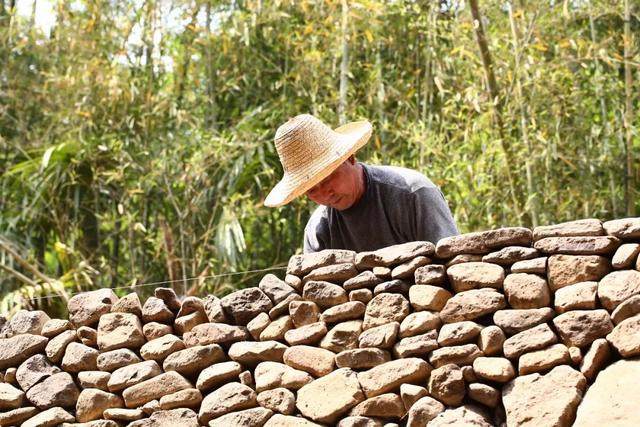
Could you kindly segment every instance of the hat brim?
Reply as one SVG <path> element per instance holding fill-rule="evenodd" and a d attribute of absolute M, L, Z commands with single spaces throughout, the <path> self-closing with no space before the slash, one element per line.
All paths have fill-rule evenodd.
<path fill-rule="evenodd" d="M 283 177 L 270 192 L 264 202 L 264 206 L 275 207 L 282 206 L 287 204 L 297 197 L 305 193 L 332 173 L 348 158 L 367 143 L 372 133 L 372 126 L 370 122 L 365 120 L 346 124 L 334 130 L 339 136 L 339 142 L 332 147 L 328 147 L 329 151 L 322 159 L 318 159 L 316 164 L 302 175 L 294 176 L 285 172 Z"/>

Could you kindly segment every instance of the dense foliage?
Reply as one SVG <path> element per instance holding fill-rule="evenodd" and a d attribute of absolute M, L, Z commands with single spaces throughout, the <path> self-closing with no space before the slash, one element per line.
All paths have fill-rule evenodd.
<path fill-rule="evenodd" d="M 638 180 L 638 102 L 640 9 L 628 0 L 544 1 L 424 1 L 220 0 L 54 1 L 55 24 L 49 33 L 34 24 L 33 17 L 16 15 L 15 1 L 0 0 L 0 279 L 1 311 L 28 304 L 55 311 L 60 301 L 24 298 L 54 293 L 63 295 L 96 287 L 119 287 L 170 279 L 180 293 L 222 292 L 257 281 L 257 274 L 209 279 L 212 274 L 280 266 L 301 246 L 303 227 L 314 206 L 303 199 L 281 209 L 267 209 L 261 203 L 282 172 L 272 141 L 277 126 L 293 115 L 309 111 L 329 123 L 366 118 L 374 123 L 375 135 L 359 157 L 371 163 L 404 165 L 422 171 L 443 189 L 462 232 L 520 223 L 529 226 L 585 217 L 611 218 L 639 214 L 635 184 Z M 482 15 L 481 26 L 473 18 L 473 10 Z"/>

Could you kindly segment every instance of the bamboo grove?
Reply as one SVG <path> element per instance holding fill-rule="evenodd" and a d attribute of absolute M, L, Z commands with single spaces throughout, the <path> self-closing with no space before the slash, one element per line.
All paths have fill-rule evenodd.
<path fill-rule="evenodd" d="M 367 117 L 374 123 L 375 135 L 359 156 L 361 161 L 417 168 L 442 187 L 462 232 L 516 224 L 533 226 L 583 217 L 611 218 L 638 215 L 639 75 L 640 6 L 633 0 L 490 0 L 480 1 L 221 0 L 37 1 L 31 13 L 21 14 L 15 0 L 0 1 L 0 312 L 28 305 L 56 312 L 71 293 L 98 287 L 133 287 L 137 284 L 170 280 L 180 293 L 224 293 L 233 288 L 256 284 L 255 274 L 210 279 L 210 275 L 280 266 L 300 247 L 304 225 L 314 206 L 304 199 L 279 210 L 264 207 L 261 202 L 282 173 L 272 141 L 276 126 L 298 113 L 310 112 L 333 124 Z M 55 22 L 48 32 L 36 23 L 37 2 L 50 4 Z M 53 293 L 61 298 L 38 299 Z"/>

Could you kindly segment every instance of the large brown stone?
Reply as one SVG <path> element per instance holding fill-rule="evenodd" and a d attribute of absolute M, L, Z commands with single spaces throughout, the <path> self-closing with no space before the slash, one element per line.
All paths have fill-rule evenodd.
<path fill-rule="evenodd" d="M 287 269 L 287 274 L 302 276 L 315 269 L 324 266 L 343 263 L 354 263 L 356 255 L 355 251 L 336 249 L 327 249 L 318 252 L 292 256 L 289 261 Z"/>
<path fill-rule="evenodd" d="M 358 347 L 358 338 L 362 330 L 362 320 L 353 320 L 346 322 L 340 323 L 334 326 L 323 338 L 320 343 L 320 347 L 331 351 L 335 353 L 350 349 L 354 349 Z"/>
<path fill-rule="evenodd" d="M 129 387 L 124 390 L 122 394 L 127 408 L 135 408 L 143 405 L 155 399 L 159 399 L 163 396 L 177 392 L 184 389 L 193 388 L 190 382 L 177 372 L 170 371 L 159 375 Z"/>
<path fill-rule="evenodd" d="M 288 348 L 284 353 L 283 359 L 285 364 L 299 370 L 307 372 L 317 377 L 320 377 L 328 374 L 334 370 L 335 358 L 335 353 L 325 349 L 309 346 L 300 345 Z"/>
<path fill-rule="evenodd" d="M 18 389 L 7 383 L 0 382 L 0 411 L 5 411 L 15 409 L 21 407 L 23 403 L 24 399 L 24 392 Z M 1 422 L 0 420 L 0 425 L 4 425 Z"/>
<path fill-rule="evenodd" d="M 556 336 L 546 323 L 544 323 L 516 334 L 504 341 L 503 350 L 505 357 L 512 359 L 518 358 L 524 353 L 544 348 L 557 342 L 557 338 Z"/>
<path fill-rule="evenodd" d="M 409 409 L 408 416 L 407 427 L 422 427 L 427 425 L 432 420 L 445 410 L 445 406 L 440 402 L 429 396 L 424 396 L 415 402 Z"/>
<path fill-rule="evenodd" d="M 590 345 L 595 339 L 605 337 L 608 333 L 612 331 L 613 327 L 609 314 L 606 310 L 601 309 L 597 310 L 576 310 L 567 312 L 558 316 L 553 319 L 553 323 L 560 336 L 561 340 L 568 346 L 584 347 Z"/>
<path fill-rule="evenodd" d="M 32 406 L 22 407 L 11 410 L 0 412 L 0 425 L 5 426 L 24 425 L 23 422 L 31 418 L 36 416 L 40 412 L 36 408 Z M 34 423 L 31 424 L 33 427 Z"/>
<path fill-rule="evenodd" d="M 76 327 L 85 326 L 95 326 L 102 315 L 110 312 L 113 304 L 117 302 L 118 298 L 112 289 L 99 289 L 94 291 L 86 292 L 73 296 L 69 301 L 67 305 L 69 315 L 69 319 Z"/>
<path fill-rule="evenodd" d="M 511 265 L 511 273 L 523 273 L 540 274 L 544 275 L 547 271 L 547 263 L 548 257 L 539 257 L 527 260 L 519 261 Z"/>
<path fill-rule="evenodd" d="M 504 295 L 492 289 L 485 288 L 461 292 L 449 299 L 440 313 L 440 317 L 444 323 L 452 323 L 467 320 L 473 320 L 494 312 L 505 307 L 506 303 Z"/>
<path fill-rule="evenodd" d="M 272 300 L 273 304 L 277 304 L 295 292 L 293 288 L 273 274 L 266 274 L 261 280 L 258 286 L 261 291 L 263 292 Z"/>
<path fill-rule="evenodd" d="M 603 224 L 604 228 L 608 234 L 612 235 L 625 240 L 631 240 L 640 238 L 640 220 L 639 216 L 634 218 L 625 218 L 608 221 Z"/>
<path fill-rule="evenodd" d="M 31 311 L 27 310 L 20 310 L 14 314 L 9 323 L 9 327 L 14 335 L 23 334 L 29 334 L 40 335 L 45 324 L 51 319 L 44 311 L 38 310 Z"/>
<path fill-rule="evenodd" d="M 56 407 L 70 408 L 74 408 L 79 394 L 79 390 L 75 384 L 71 375 L 65 372 L 60 372 L 46 378 L 41 382 L 33 386 L 27 391 L 26 396 L 29 401 L 40 410 Z"/>
<path fill-rule="evenodd" d="M 249 332 L 246 327 L 229 325 L 224 323 L 203 323 L 195 326 L 188 332 L 184 334 L 185 345 L 189 346 L 215 344 L 230 344 L 234 342 L 241 341 L 249 339 Z M 265 313 L 260 313 L 266 315 Z"/>
<path fill-rule="evenodd" d="M 640 389 L 637 384 L 640 377 L 640 360 L 619 360 L 599 373 L 595 381 L 588 389 L 578 408 L 574 427 L 627 426 L 637 426 L 640 422 L 640 414 L 637 406 L 640 401 Z"/>
<path fill-rule="evenodd" d="M 167 356 L 163 363 L 163 368 L 165 372 L 174 371 L 186 376 L 190 376 L 198 374 L 206 367 L 224 360 L 225 356 L 221 347 L 215 343 L 210 345 L 190 347 L 183 350 L 178 351 Z"/>
<path fill-rule="evenodd" d="M 391 246 L 374 251 L 368 252 L 362 252 L 356 255 L 356 265 L 361 269 L 372 268 L 378 266 L 383 266 L 387 267 L 400 264 L 419 256 L 429 256 L 433 254 L 435 249 L 434 245 L 430 242 L 426 241 L 415 241 Z"/>
<path fill-rule="evenodd" d="M 343 287 L 346 291 L 350 291 L 367 288 L 371 288 L 381 283 L 382 283 L 382 279 L 378 278 L 373 272 L 369 270 L 365 270 L 356 276 L 352 278 L 347 280 L 343 283 Z"/>
<path fill-rule="evenodd" d="M 43 336 L 28 334 L 14 336 L 10 338 L 6 338 L 0 339 L 0 370 L 4 370 L 11 367 L 16 367 L 33 355 L 44 351 L 48 341 L 48 339 Z"/>
<path fill-rule="evenodd" d="M 595 309 L 597 304 L 597 294 L 598 282 L 581 282 L 558 289 L 555 293 L 554 298 L 554 305 L 556 312 L 563 313 L 570 310 L 585 309 Z"/>
<path fill-rule="evenodd" d="M 513 335 L 531 328 L 551 320 L 555 314 L 552 308 L 540 308 L 538 309 L 512 309 L 500 310 L 494 313 L 493 318 L 493 322 L 503 330 L 508 335 Z"/>
<path fill-rule="evenodd" d="M 519 375 L 524 375 L 533 373 L 546 371 L 554 367 L 562 364 L 569 365 L 571 364 L 571 360 L 568 348 L 563 344 L 555 344 L 546 348 L 521 355 L 518 364 L 518 369 Z"/>
<path fill-rule="evenodd" d="M 533 228 L 533 239 L 536 241 L 549 237 L 562 237 L 585 236 L 601 236 L 605 234 L 602 224 L 600 220 L 591 218 L 572 221 L 551 225 L 541 226 Z"/>
<path fill-rule="evenodd" d="M 516 376 L 514 368 L 512 364 L 508 359 L 500 357 L 478 357 L 473 362 L 473 369 L 476 375 L 480 378 L 491 381 L 500 383 L 507 382 L 514 378 Z"/>
<path fill-rule="evenodd" d="M 33 385 L 54 374 L 61 372 L 60 368 L 51 364 L 43 354 L 36 354 L 28 359 L 19 366 L 15 375 L 17 383 L 18 383 L 23 391 L 28 391 Z"/>
<path fill-rule="evenodd" d="M 401 338 L 417 335 L 427 332 L 433 329 L 439 329 L 441 325 L 441 321 L 438 314 L 439 313 L 427 311 L 420 311 L 409 314 L 401 323 L 399 331 Z"/>
<path fill-rule="evenodd" d="M 49 341 L 45 349 L 45 353 L 50 360 L 55 363 L 59 363 L 61 360 L 69 343 L 76 341 L 77 337 L 75 330 L 67 330 L 56 336 Z"/>
<path fill-rule="evenodd" d="M 455 364 L 459 366 L 469 365 L 473 363 L 475 359 L 483 355 L 482 353 L 476 344 L 465 344 L 463 345 L 443 347 L 432 351 L 429 356 L 429 362 L 436 368 L 449 364 Z"/>
<path fill-rule="evenodd" d="M 289 330 L 285 333 L 284 338 L 289 345 L 310 345 L 317 344 L 327 333 L 327 325 L 323 322 L 317 322 L 294 329 Z"/>
<path fill-rule="evenodd" d="M 335 323 L 358 319 L 364 315 L 367 306 L 363 303 L 358 301 L 351 301 L 334 306 L 324 311 L 321 316 L 321 321 L 328 323 Z"/>
<path fill-rule="evenodd" d="M 441 346 L 446 346 L 464 344 L 474 342 L 482 330 L 482 326 L 481 326 L 475 322 L 469 321 L 465 321 L 461 322 L 453 323 L 443 325 L 438 334 L 437 342 Z"/>
<path fill-rule="evenodd" d="M 432 311 L 440 311 L 444 307 L 446 303 L 452 296 L 450 292 L 442 287 L 430 285 L 414 285 L 409 288 L 409 300 L 413 309 L 417 311 L 427 310 Z"/>
<path fill-rule="evenodd" d="M 601 303 L 607 310 L 612 311 L 619 305 L 627 299 L 635 295 L 640 294 L 640 271 L 632 270 L 622 270 L 610 273 L 601 280 L 598 286 L 598 296 Z"/>
<path fill-rule="evenodd" d="M 610 263 L 608 259 L 604 257 L 596 255 L 585 255 L 581 256 L 567 255 L 551 255 L 548 260 L 548 276 L 550 289 L 555 292 L 559 288 L 581 282 L 590 281 L 598 281 L 610 271 Z"/>
<path fill-rule="evenodd" d="M 121 298 L 111 306 L 111 312 L 117 312 L 130 313 L 142 318 L 142 305 L 139 298 L 138 293 L 132 292 Z"/>
<path fill-rule="evenodd" d="M 217 363 L 207 367 L 200 372 L 197 379 L 196 388 L 202 391 L 206 391 L 217 387 L 227 382 L 231 382 L 233 380 L 237 381 L 243 369 L 241 365 L 234 361 L 227 361 L 225 362 Z"/>
<path fill-rule="evenodd" d="M 616 326 L 611 333 L 606 336 L 607 341 L 624 357 L 632 357 L 640 354 L 640 315 L 636 315 L 623 321 Z"/>
<path fill-rule="evenodd" d="M 246 326 L 248 322 L 262 312 L 267 312 L 273 307 L 273 303 L 265 293 L 257 287 L 239 290 L 228 295 L 221 299 L 220 303 L 229 318 L 233 319 L 236 325 Z"/>
<path fill-rule="evenodd" d="M 285 388 L 275 388 L 277 389 L 267 390 L 258 394 L 257 399 L 260 406 L 282 414 L 290 415 L 294 413 L 295 409 L 295 395 L 289 390 Z"/>
<path fill-rule="evenodd" d="M 95 349 L 79 343 L 73 342 L 67 346 L 61 365 L 65 371 L 75 373 L 83 371 L 93 370 L 97 370 L 97 359 L 99 352 Z"/>
<path fill-rule="evenodd" d="M 406 298 L 399 294 L 381 294 L 374 297 L 367 305 L 364 318 L 364 322 L 362 328 L 365 330 L 391 322 L 400 322 L 410 313 L 409 302 Z"/>
<path fill-rule="evenodd" d="M 292 390 L 296 390 L 313 381 L 313 377 L 306 372 L 281 363 L 273 362 L 262 362 L 256 368 L 254 373 L 257 392 L 279 388 L 284 388 Z M 225 362 L 229 364 L 234 362 Z"/>
<path fill-rule="evenodd" d="M 611 357 L 611 352 L 609 344 L 607 340 L 602 338 L 594 341 L 580 362 L 580 372 L 588 379 L 593 381 L 598 373 L 609 360 Z"/>
<path fill-rule="evenodd" d="M 246 365 L 256 365 L 261 362 L 268 361 L 281 362 L 285 351 L 288 347 L 285 345 L 276 341 L 267 341 L 259 342 L 243 341 L 232 344 L 228 351 L 229 357 L 233 360 Z"/>
<path fill-rule="evenodd" d="M 532 259 L 538 257 L 540 253 L 535 249 L 530 247 L 514 246 L 509 246 L 488 254 L 482 257 L 482 261 L 486 263 L 492 263 L 504 266 L 509 266 L 517 262 Z"/>
<path fill-rule="evenodd" d="M 398 420 L 402 418 L 406 412 L 401 397 L 394 393 L 388 393 L 367 399 L 355 406 L 350 412 L 350 417 L 380 417 L 396 419 Z"/>
<path fill-rule="evenodd" d="M 54 407 L 41 412 L 24 422 L 21 426 L 24 427 L 52 427 L 61 425 L 66 422 L 75 422 L 75 417 L 60 407 Z"/>
<path fill-rule="evenodd" d="M 419 358 L 408 358 L 404 359 L 394 360 L 377 366 L 366 371 L 358 373 L 358 379 L 363 390 L 367 397 L 373 397 L 384 393 L 391 392 L 400 387 L 401 384 L 408 383 L 424 383 L 428 377 L 432 369 L 429 363 Z"/>
<path fill-rule="evenodd" d="M 505 276 L 504 269 L 500 266 L 492 263 L 484 262 L 469 262 L 453 265 L 447 269 L 447 275 L 450 283 L 456 293 L 473 289 L 486 288 L 486 287 L 500 289 L 502 286 Z"/>
<path fill-rule="evenodd" d="M 541 308 L 550 305 L 551 297 L 547 280 L 535 274 L 523 273 L 514 273 L 507 276 L 504 281 L 504 289 L 509 305 L 515 309 L 522 309 Z"/>
<path fill-rule="evenodd" d="M 393 268 L 391 272 L 391 279 L 413 279 L 415 271 L 420 267 L 424 266 L 430 263 L 431 259 L 424 256 L 418 256 L 399 265 Z"/>
<path fill-rule="evenodd" d="M 340 416 L 346 413 L 353 407 L 365 399 L 356 374 L 353 370 L 347 368 L 343 368 L 335 371 L 304 386 L 298 391 L 297 396 L 296 406 L 303 415 L 315 421 L 326 423 L 335 423 Z M 322 395 L 322 399 L 317 398 Z"/>
<path fill-rule="evenodd" d="M 202 402 L 198 416 L 199 422 L 203 424 L 208 424 L 211 420 L 229 413 L 235 411 L 251 408 L 257 406 L 257 396 L 254 390 L 240 383 L 228 383 L 206 396 Z"/>
<path fill-rule="evenodd" d="M 628 318 L 640 313 L 640 293 L 627 299 L 623 302 L 618 305 L 611 315 L 613 321 L 616 325 Z"/>
<path fill-rule="evenodd" d="M 163 372 L 157 362 L 153 360 L 149 360 L 135 364 L 122 367 L 114 371 L 109 378 L 107 385 L 109 391 L 114 392 L 118 392 L 146 380 L 156 377 Z"/>
<path fill-rule="evenodd" d="M 518 377 L 504 387 L 502 397 L 506 412 L 507 420 L 507 426 L 533 426 L 548 426 L 569 427 L 574 419 L 577 407 L 580 402 L 586 386 L 586 381 L 583 375 L 568 366 L 563 365 L 554 368 L 547 375 L 533 374 Z"/>
<path fill-rule="evenodd" d="M 347 292 L 340 286 L 329 282 L 321 281 L 312 281 L 305 283 L 303 290 L 303 299 L 316 303 L 320 308 L 325 309 L 343 303 L 348 302 Z"/>
<path fill-rule="evenodd" d="M 391 360 L 391 356 L 387 351 L 375 348 L 366 348 L 364 349 L 358 349 L 346 350 L 340 353 L 335 356 L 335 360 L 337 368 L 367 369 L 371 368 Z"/>
<path fill-rule="evenodd" d="M 428 265 L 422 266 L 416 269 L 414 273 L 414 278 L 415 284 L 420 285 L 441 285 L 444 283 L 446 276 L 444 265 L 432 264 Z"/>
<path fill-rule="evenodd" d="M 153 360 L 161 362 L 168 356 L 173 353 L 181 350 L 185 348 L 184 342 L 176 336 L 172 334 L 168 334 L 152 340 L 143 345 L 140 350 L 140 353 L 143 359 L 148 360 Z"/>
<path fill-rule="evenodd" d="M 608 255 L 614 252 L 620 244 L 620 240 L 612 236 L 592 236 L 588 237 L 582 236 L 576 236 L 572 237 L 550 237 L 539 240 L 534 243 L 534 248 L 544 253 L 551 254 L 586 255 Z"/>
<path fill-rule="evenodd" d="M 103 413 L 106 409 L 115 408 L 120 408 L 124 405 L 122 399 L 117 395 L 96 389 L 84 389 L 79 396 L 76 405 L 76 417 L 77 421 L 85 423 L 91 421 L 103 418 Z"/>
<path fill-rule="evenodd" d="M 383 349 L 389 349 L 395 344 L 399 329 L 399 325 L 398 322 L 385 323 L 386 324 L 368 329 L 361 333 L 358 339 L 359 347 L 364 348 L 371 347 Z"/>
<path fill-rule="evenodd" d="M 465 382 L 463 378 L 462 372 L 458 366 L 454 364 L 447 364 L 433 370 L 430 375 L 428 383 L 429 391 L 430 395 L 449 406 L 457 406 L 461 404 L 465 396 L 466 392 Z"/>
<path fill-rule="evenodd" d="M 393 353 L 396 358 L 419 357 L 425 357 L 433 350 L 438 348 L 437 335 L 437 330 L 432 330 L 428 332 L 420 335 L 403 338 L 393 346 Z"/>
<path fill-rule="evenodd" d="M 476 232 L 443 238 L 438 241 L 435 253 L 440 258 L 451 258 L 457 255 L 464 254 L 484 254 L 489 253 L 492 249 L 496 249 L 507 246 L 529 246 L 532 239 L 532 235 L 531 230 L 520 227 L 510 227 L 480 232 Z"/>
<path fill-rule="evenodd" d="M 633 268 L 634 263 L 638 258 L 639 253 L 640 255 L 640 244 L 636 243 L 627 243 L 621 245 L 616 251 L 612 259 L 612 267 L 615 269 L 620 269 Z"/>
<path fill-rule="evenodd" d="M 110 313 L 101 316 L 99 321 L 98 330 L 98 346 L 101 351 L 107 351 L 122 348 L 127 348 L 135 350 L 139 349 L 146 341 L 142 329 L 142 325 L 139 318 L 135 315 L 130 313 Z"/>
<path fill-rule="evenodd" d="M 310 281 L 327 281 L 333 283 L 342 283 L 349 279 L 356 277 L 359 273 L 354 264 L 348 263 L 344 263 L 342 264 L 338 264 L 321 267 L 313 270 L 303 277 L 303 283 Z"/>

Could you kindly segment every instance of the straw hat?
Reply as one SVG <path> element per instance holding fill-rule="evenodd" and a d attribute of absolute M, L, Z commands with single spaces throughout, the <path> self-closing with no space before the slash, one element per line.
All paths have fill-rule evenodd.
<path fill-rule="evenodd" d="M 275 144 L 284 172 L 283 178 L 271 191 L 265 200 L 264 205 L 273 207 L 285 205 L 295 198 L 301 195 L 324 179 L 368 141 L 372 132 L 372 124 L 366 120 L 346 124 L 334 130 L 312 115 L 302 114 L 291 119 L 277 129 L 275 137 Z"/>

